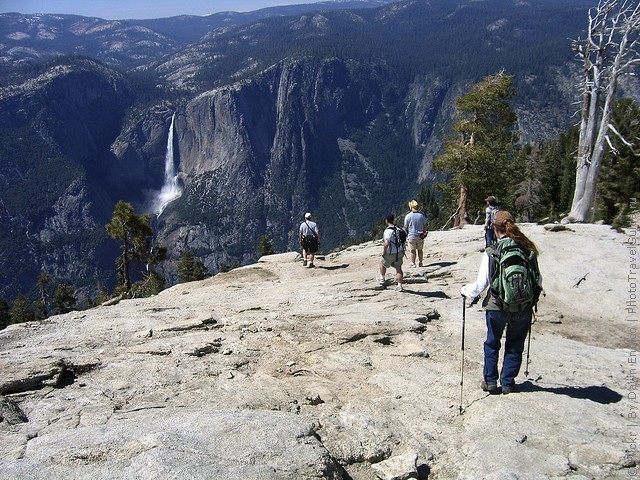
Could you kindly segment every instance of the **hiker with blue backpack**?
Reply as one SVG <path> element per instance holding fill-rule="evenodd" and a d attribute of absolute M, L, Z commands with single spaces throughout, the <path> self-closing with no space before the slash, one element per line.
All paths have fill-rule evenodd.
<path fill-rule="evenodd" d="M 492 394 L 507 394 L 515 391 L 516 387 L 515 380 L 520 370 L 526 337 L 530 330 L 533 311 L 541 291 L 542 280 L 537 263 L 538 250 L 534 243 L 524 235 L 516 224 L 513 216 L 508 211 L 497 211 L 491 224 L 497 239 L 497 244 L 486 249 L 483 255 L 476 282 L 462 286 L 461 292 L 464 297 L 475 302 L 488 286 L 488 292 L 483 301 L 486 312 L 487 335 L 484 345 L 484 364 L 481 388 Z M 506 327 L 506 334 L 502 370 L 498 374 L 498 360 L 502 336 Z"/>
<path fill-rule="evenodd" d="M 403 273 L 402 268 L 404 253 L 404 247 L 406 240 L 406 232 L 402 229 L 396 226 L 394 222 L 395 218 L 393 214 L 389 214 L 385 217 L 386 227 L 383 234 L 383 249 L 380 264 L 380 274 L 378 278 L 379 283 L 382 287 L 386 286 L 385 276 L 387 268 L 395 267 L 396 273 L 396 291 L 403 291 Z"/>

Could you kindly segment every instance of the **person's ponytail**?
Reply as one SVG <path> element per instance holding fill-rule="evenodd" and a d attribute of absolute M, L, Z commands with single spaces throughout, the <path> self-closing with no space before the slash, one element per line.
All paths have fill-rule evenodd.
<path fill-rule="evenodd" d="M 504 224 L 504 234 L 520 244 L 527 250 L 536 254 L 536 255 L 540 254 L 536 246 L 519 228 L 513 221 L 507 220 Z"/>

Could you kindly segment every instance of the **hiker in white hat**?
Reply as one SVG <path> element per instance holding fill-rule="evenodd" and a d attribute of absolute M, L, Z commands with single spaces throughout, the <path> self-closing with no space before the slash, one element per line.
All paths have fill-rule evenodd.
<path fill-rule="evenodd" d="M 418 266 L 423 267 L 423 255 L 424 239 L 426 238 L 428 221 L 426 217 L 419 209 L 419 203 L 415 200 L 411 200 L 408 205 L 411 211 L 404 217 L 404 229 L 407 233 L 407 243 L 409 247 L 411 258 L 410 267 L 416 267 L 416 255 L 418 259 Z"/>
<path fill-rule="evenodd" d="M 307 212 L 304 219 L 299 228 L 299 242 L 302 248 L 303 266 L 311 268 L 315 267 L 314 263 L 315 255 L 319 248 L 320 234 L 317 224 L 312 219 L 311 213 Z"/>

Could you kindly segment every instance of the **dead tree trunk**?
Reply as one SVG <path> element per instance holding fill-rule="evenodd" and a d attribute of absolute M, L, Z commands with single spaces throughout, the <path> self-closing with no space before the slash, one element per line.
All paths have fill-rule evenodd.
<path fill-rule="evenodd" d="M 467 222 L 467 189 L 464 185 L 460 185 L 460 193 L 458 201 L 457 213 L 454 220 L 454 227 L 460 227 L 464 226 Z"/>
<path fill-rule="evenodd" d="M 589 11 L 589 26 L 586 39 L 574 41 L 574 46 L 584 65 L 583 94 L 576 172 L 576 183 L 571 210 L 565 222 L 586 222 L 595 201 L 598 175 L 606 146 L 611 144 L 608 137 L 610 130 L 617 134 L 610 122 L 617 91 L 617 85 L 620 77 L 632 72 L 633 68 L 640 62 L 640 57 L 636 49 L 640 40 L 638 35 L 640 26 L 640 4 L 636 2 L 613 0 L 604 0 L 599 3 L 598 7 Z"/>

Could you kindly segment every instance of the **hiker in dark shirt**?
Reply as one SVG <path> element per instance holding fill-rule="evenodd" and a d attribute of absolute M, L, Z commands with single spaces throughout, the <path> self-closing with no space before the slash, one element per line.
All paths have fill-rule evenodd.
<path fill-rule="evenodd" d="M 477 299 L 486 288 L 490 287 L 483 303 L 486 310 L 487 337 L 484 343 L 484 364 L 481 388 L 491 393 L 510 393 L 516 390 L 515 380 L 521 367 L 524 345 L 529 329 L 537 294 L 533 300 L 531 306 L 526 306 L 520 311 L 512 312 L 504 309 L 504 304 L 492 286 L 498 266 L 493 255 L 501 248 L 501 243 L 506 242 L 510 239 L 517 243 L 516 248 L 520 247 L 531 257 L 530 263 L 536 272 L 537 289 L 542 284 L 537 264 L 538 248 L 523 234 L 515 223 L 513 216 L 508 211 L 498 211 L 494 217 L 492 226 L 499 241 L 495 249 L 489 248 L 484 251 L 476 282 L 462 286 L 461 294 L 468 299 Z M 498 375 L 498 360 L 502 336 L 506 327 L 505 349 L 502 370 Z M 499 378 L 501 387 L 497 386 Z"/>
<path fill-rule="evenodd" d="M 486 247 L 492 246 L 496 241 L 495 235 L 493 230 L 492 221 L 496 213 L 499 209 L 497 200 L 495 196 L 490 196 L 485 199 L 485 221 L 484 225 L 485 237 L 485 243 Z"/>
<path fill-rule="evenodd" d="M 312 216 L 310 212 L 305 214 L 305 219 L 301 224 L 299 228 L 299 242 L 302 248 L 303 266 L 307 266 L 310 268 L 315 268 L 314 259 L 319 247 L 320 233 L 317 224 L 311 220 Z"/>

